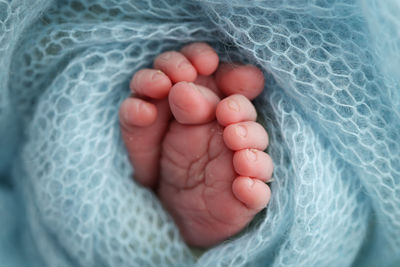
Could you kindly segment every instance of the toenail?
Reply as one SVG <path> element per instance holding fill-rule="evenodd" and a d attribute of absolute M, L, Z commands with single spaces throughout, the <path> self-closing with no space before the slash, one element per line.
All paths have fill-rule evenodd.
<path fill-rule="evenodd" d="M 179 64 L 178 62 L 177 68 L 180 69 L 185 69 L 191 67 L 191 64 L 185 60 L 182 60 Z"/>
<path fill-rule="evenodd" d="M 154 81 L 158 80 L 164 77 L 163 71 L 162 73 L 159 69 L 158 71 L 157 71 L 152 75 L 151 80 Z"/>
<path fill-rule="evenodd" d="M 246 127 L 242 126 L 243 125 L 238 125 L 236 128 L 236 132 L 238 136 L 242 137 L 246 137 L 247 135 L 247 131 Z"/>
<path fill-rule="evenodd" d="M 129 122 L 130 116 L 131 115 L 128 110 L 129 109 L 124 109 L 123 111 L 123 115 L 125 122 Z"/>
<path fill-rule="evenodd" d="M 228 106 L 231 110 L 235 111 L 239 111 L 240 109 L 240 108 L 237 102 L 231 99 L 229 99 L 228 102 Z"/>
<path fill-rule="evenodd" d="M 195 49 L 195 53 L 204 55 L 212 54 L 214 53 L 213 50 L 209 49 L 208 47 L 200 46 L 196 48 Z"/>
<path fill-rule="evenodd" d="M 136 108 L 136 114 L 138 114 L 142 112 L 143 110 L 143 105 L 142 101 L 141 101 L 137 103 Z"/>
<path fill-rule="evenodd" d="M 187 84 L 193 89 L 198 90 L 198 88 L 194 83 L 190 82 Z"/>
<path fill-rule="evenodd" d="M 196 54 L 197 52 L 199 54 L 204 52 L 205 50 L 206 52 L 206 48 L 202 46 L 199 46 L 194 49 Z"/>
<path fill-rule="evenodd" d="M 200 94 L 204 96 L 204 94 L 203 90 L 202 90 L 195 84 L 191 82 L 188 83 L 191 88 L 197 90 Z"/>
<path fill-rule="evenodd" d="M 250 178 L 247 178 L 246 181 L 248 187 L 251 188 L 252 188 L 254 184 L 254 180 Z"/>
<path fill-rule="evenodd" d="M 149 111 L 149 105 L 146 103 L 142 101 L 140 101 L 137 106 L 137 114 L 139 114 L 148 113 Z"/>
<path fill-rule="evenodd" d="M 255 150 L 253 149 L 247 149 L 246 155 L 248 159 L 252 161 L 256 161 L 257 159 L 257 155 Z"/>
<path fill-rule="evenodd" d="M 172 54 L 173 53 L 165 52 L 167 53 L 163 53 L 162 56 L 161 54 L 159 58 L 163 60 L 169 60 L 171 58 Z"/>

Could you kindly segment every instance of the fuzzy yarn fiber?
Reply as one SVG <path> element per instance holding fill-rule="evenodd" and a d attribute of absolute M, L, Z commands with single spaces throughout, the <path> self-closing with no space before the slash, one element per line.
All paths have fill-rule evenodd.
<path fill-rule="evenodd" d="M 131 0 L 0 0 L 0 266 L 75 266 L 372 266 L 400 266 L 400 1 L 395 0 Z M 263 94 L 255 100 L 259 115 L 270 135 L 269 151 L 275 166 L 271 203 L 244 231 L 195 258 L 182 240 L 177 229 L 152 192 L 135 183 L 118 128 L 118 106 L 129 95 L 128 82 L 133 73 L 141 68 L 150 66 L 155 56 L 165 50 L 176 49 L 196 40 L 210 43 L 226 61 L 238 61 L 256 64 L 264 71 L 267 82 Z"/>

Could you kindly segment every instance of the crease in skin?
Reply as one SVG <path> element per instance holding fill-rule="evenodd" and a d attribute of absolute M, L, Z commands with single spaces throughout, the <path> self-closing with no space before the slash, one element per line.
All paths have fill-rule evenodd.
<path fill-rule="evenodd" d="M 235 101 L 236 100 L 230 99 L 226 102 L 228 102 L 228 107 L 232 110 L 236 112 L 239 112 L 240 110 L 240 105 Z"/>
<path fill-rule="evenodd" d="M 214 126 L 210 130 L 210 137 L 207 144 L 207 148 L 206 153 L 207 151 L 209 161 L 211 161 L 219 157 L 221 153 L 225 152 L 224 151 L 223 147 L 221 150 L 221 147 L 215 155 L 211 155 L 211 152 L 214 151 L 213 148 L 212 144 L 211 144 L 215 138 L 222 139 L 222 135 L 223 133 L 218 126 L 217 130 Z M 222 145 L 220 144 L 219 144 L 220 146 Z M 223 144 L 223 141 L 222 142 Z"/>
<path fill-rule="evenodd" d="M 180 168 L 185 169 L 188 167 L 185 165 L 181 165 L 181 161 L 182 163 L 183 161 L 182 159 L 180 162 L 176 156 L 174 158 L 171 154 L 171 153 L 163 153 L 163 155 L 162 156 L 166 158 L 171 160 L 175 166 L 179 167 Z M 165 145 L 164 143 L 164 148 L 163 148 L 164 150 L 167 149 L 171 152 L 178 154 L 183 159 L 186 157 L 180 153 L 182 152 L 180 152 L 173 147 L 166 143 Z M 165 147 L 166 146 L 168 146 L 168 148 Z"/>
<path fill-rule="evenodd" d="M 207 100 L 209 100 L 210 94 L 207 95 L 204 89 L 200 87 L 202 86 L 200 85 L 196 85 L 195 83 L 191 82 L 188 83 L 188 84 L 192 89 L 197 91 L 198 92 Z"/>
<path fill-rule="evenodd" d="M 154 82 L 161 80 L 163 77 L 164 79 L 164 76 L 165 74 L 159 70 L 157 71 L 152 75 L 151 80 Z"/>
<path fill-rule="evenodd" d="M 174 52 L 166 52 L 162 53 L 160 56 L 159 54 L 159 59 L 164 60 L 162 61 L 166 61 L 170 60 Z"/>
<path fill-rule="evenodd" d="M 211 216 L 212 218 L 221 223 L 225 225 L 231 226 L 235 226 L 236 220 L 238 220 L 243 219 L 237 217 L 227 221 L 223 220 L 218 216 L 221 214 L 217 214 L 211 211 L 210 207 L 212 207 L 212 204 L 206 204 L 207 211 Z M 231 190 L 230 191 L 231 196 L 235 199 L 235 205 L 238 205 L 238 207 L 242 207 L 248 208 L 245 203 L 236 198 Z M 218 189 L 212 187 L 214 186 L 210 186 L 203 189 L 203 198 L 205 202 L 206 203 L 210 200 L 205 196 L 205 194 L 207 189 L 209 190 L 214 189 L 212 190 L 221 191 Z M 236 177 L 233 177 L 231 184 L 233 184 L 232 183 Z M 244 216 L 243 211 L 241 215 Z"/>
<path fill-rule="evenodd" d="M 200 90 L 198 86 L 194 83 L 192 82 L 188 82 L 187 84 L 194 90 L 198 91 L 199 92 L 204 96 L 202 92 L 202 90 Z"/>
<path fill-rule="evenodd" d="M 247 131 L 246 127 L 242 125 L 237 125 L 235 131 L 236 129 L 236 134 L 241 137 L 244 138 L 247 136 Z"/>
<path fill-rule="evenodd" d="M 127 109 L 123 109 L 122 113 L 123 113 L 124 120 L 122 120 L 124 124 L 128 121 L 129 121 L 130 117 L 131 114 L 129 113 Z"/>
<path fill-rule="evenodd" d="M 210 217 L 219 222 L 220 223 L 221 223 L 228 226 L 236 226 L 236 223 L 231 221 L 227 221 L 223 220 L 220 218 L 209 209 L 207 209 L 207 211 L 210 215 Z M 242 202 L 238 200 L 238 203 L 243 204 Z M 230 234 L 231 235 L 234 233 Z"/>
<path fill-rule="evenodd" d="M 165 98 L 167 105 L 165 107 L 172 115 L 166 123 L 170 126 L 165 128 L 162 139 L 151 142 L 152 135 L 145 131 L 139 136 L 143 137 L 142 142 L 150 143 L 153 147 L 150 151 L 160 150 L 157 167 L 158 176 L 155 191 L 182 231 L 184 239 L 189 241 L 189 245 L 209 246 L 221 241 L 240 231 L 260 209 L 256 207 L 248 206 L 240 199 L 252 201 L 262 201 L 266 194 L 262 194 L 262 199 L 246 196 L 237 198 L 232 190 L 233 183 L 238 176 L 233 161 L 235 151 L 226 146 L 224 139 L 224 128 L 229 125 L 233 126 L 240 121 L 251 121 L 254 107 L 245 97 L 234 93 L 239 93 L 238 88 L 231 90 L 232 96 L 226 97 L 217 85 L 215 75 L 199 76 L 191 71 L 178 72 L 186 67 L 196 69 L 187 59 L 191 59 L 198 64 L 207 64 L 207 59 L 198 57 L 210 56 L 215 62 L 209 66 L 199 66 L 204 73 L 209 72 L 218 64 L 219 60 L 212 49 L 196 49 L 186 50 L 186 56 L 174 51 L 166 52 L 156 58 L 155 66 L 163 66 L 162 71 L 149 69 L 152 73 L 143 71 L 135 82 L 138 87 L 143 88 L 143 94 L 137 97 L 145 102 L 136 103 L 136 113 L 147 116 L 145 104 L 153 98 L 164 99 L 160 96 L 160 91 L 166 91 L 165 85 L 157 82 L 164 75 L 173 82 Z M 235 83 L 234 79 L 251 78 L 252 73 L 247 68 L 245 75 L 241 75 L 242 70 L 231 69 L 221 76 L 231 83 Z M 240 138 L 247 138 L 251 129 L 237 124 L 235 131 L 230 131 L 232 142 L 242 142 Z M 221 123 L 217 120 L 217 109 L 218 105 L 225 97 L 227 102 L 222 104 L 218 115 L 226 124 Z M 152 129 L 163 129 L 160 120 L 156 119 Z M 252 185 L 258 193 L 264 189 L 258 182 Z M 240 190 L 238 194 L 252 194 L 250 190 Z M 245 164 L 246 153 L 238 160 Z M 145 86 L 151 86 L 151 91 L 145 92 Z M 192 79 L 201 81 L 200 84 L 189 81 Z M 249 88 L 250 94 L 254 94 L 253 88 Z M 167 110 L 161 109 L 160 116 Z M 190 224 L 197 230 L 191 231 Z M 251 151 L 246 152 L 258 157 Z M 135 130 L 143 129 L 136 126 Z M 211 88 L 203 86 L 210 84 Z M 239 84 L 246 84 L 243 80 Z M 239 186 L 248 186 L 244 183 Z M 239 75 L 234 74 L 235 70 Z"/>
<path fill-rule="evenodd" d="M 255 182 L 254 179 L 253 179 L 250 177 L 246 179 L 246 181 L 248 188 L 250 188 L 251 189 L 254 185 Z"/>
<path fill-rule="evenodd" d="M 187 168 L 187 174 L 185 186 L 185 189 L 196 187 L 202 183 L 204 183 L 205 177 L 205 169 L 208 163 L 209 163 L 209 159 L 206 152 L 204 154 L 195 159 L 190 162 L 188 167 Z M 194 183 L 191 182 L 193 181 Z M 190 186 L 189 184 L 190 181 Z"/>
<path fill-rule="evenodd" d="M 176 67 L 178 68 L 176 69 L 187 69 L 192 67 L 192 65 L 185 59 L 182 60 L 182 61 L 178 63 Z"/>
<path fill-rule="evenodd" d="M 190 110 L 190 108 L 191 106 L 187 104 L 179 103 L 178 103 L 175 101 L 176 102 L 172 103 L 173 106 L 177 108 L 182 112 L 186 112 L 186 111 Z"/>
<path fill-rule="evenodd" d="M 246 155 L 248 159 L 254 162 L 257 161 L 257 154 L 255 149 L 246 149 Z"/>

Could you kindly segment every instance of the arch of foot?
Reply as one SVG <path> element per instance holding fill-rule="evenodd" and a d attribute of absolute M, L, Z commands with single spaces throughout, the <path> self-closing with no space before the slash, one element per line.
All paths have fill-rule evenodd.
<path fill-rule="evenodd" d="M 258 63 L 276 79 L 280 87 L 272 86 L 267 90 L 282 90 L 285 95 L 279 101 L 293 100 L 296 107 L 301 108 L 303 116 L 294 118 L 288 115 L 283 116 L 284 121 L 294 120 L 300 123 L 312 125 L 312 130 L 330 142 L 335 149 L 336 156 L 331 157 L 332 163 L 342 158 L 355 170 L 360 183 L 370 195 L 371 207 L 384 223 L 375 229 L 388 244 L 386 249 L 375 247 L 374 250 L 381 253 L 377 261 L 393 258 L 400 245 L 393 237 L 399 235 L 400 228 L 399 222 L 400 212 L 398 208 L 400 202 L 399 187 L 399 136 L 396 129 L 400 129 L 398 113 L 394 112 L 396 104 L 390 97 L 395 90 L 392 84 L 386 84 L 376 62 L 378 58 L 373 47 L 369 44 L 370 36 L 361 9 L 357 2 L 340 1 L 297 1 L 277 1 L 269 2 L 253 8 L 236 0 L 231 10 L 221 3 L 214 3 L 206 6 L 211 18 L 243 51 L 250 52 Z M 298 148 L 303 155 L 307 155 L 306 150 L 302 150 L 301 145 L 295 142 L 291 149 Z M 311 170 L 320 165 L 329 166 L 326 162 L 317 161 Z M 287 140 L 295 139 L 295 132 L 287 133 Z M 266 96 L 269 104 L 274 105 L 272 96 Z M 281 253 L 285 254 L 294 247 L 289 246 Z M 344 172 L 336 175 L 342 177 L 348 175 Z M 306 175 L 300 175 L 301 179 L 306 179 Z M 377 245 L 383 240 L 376 240 Z M 281 115 L 274 112 L 273 116 Z M 289 236 L 292 241 L 295 236 Z"/>

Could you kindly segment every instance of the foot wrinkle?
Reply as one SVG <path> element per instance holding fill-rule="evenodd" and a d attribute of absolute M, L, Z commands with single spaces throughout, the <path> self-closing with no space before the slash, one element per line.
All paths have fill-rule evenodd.
<path fill-rule="evenodd" d="M 214 56 L 215 50 L 209 49 L 188 52 L 189 59 L 184 54 L 174 51 L 165 52 L 157 57 L 154 63 L 155 68 L 161 68 L 163 72 L 157 70 L 146 76 L 143 82 L 151 86 L 165 75 L 172 81 L 168 97 L 153 99 L 145 95 L 139 95 L 138 99 L 155 104 L 158 112 L 154 127 L 136 125 L 137 122 L 146 122 L 147 117 L 140 118 L 130 117 L 126 120 L 121 119 L 121 127 L 124 140 L 134 159 L 131 163 L 142 168 L 141 173 L 143 177 L 158 176 L 158 183 L 154 189 L 160 200 L 175 221 L 184 239 L 190 245 L 211 246 L 241 231 L 251 220 L 256 212 L 235 196 L 232 188 L 233 182 L 237 177 L 233 164 L 233 151 L 226 146 L 223 136 L 224 126 L 217 121 L 214 105 L 228 97 L 224 92 L 231 96 L 229 82 L 234 87 L 243 87 L 232 91 L 237 94 L 246 87 L 242 85 L 247 69 L 241 70 L 222 64 L 217 72 L 211 73 L 215 66 L 206 63 L 219 64 Z M 240 107 L 241 99 L 232 98 L 225 111 L 239 115 L 247 110 Z M 215 78 L 219 75 L 228 75 L 230 71 L 237 72 L 238 78 L 234 72 L 229 74 L 240 82 L 237 84 L 226 76 L 220 86 Z M 134 114 L 150 115 L 148 111 L 140 109 L 140 111 L 132 110 Z M 236 134 L 246 136 L 246 128 L 238 128 Z M 196 73 L 196 65 L 205 76 Z M 189 74 L 190 78 L 181 80 Z M 227 87 L 226 92 L 222 86 Z"/>
<path fill-rule="evenodd" d="M 196 188 L 202 184 L 204 180 L 204 173 L 200 176 L 202 176 L 202 178 L 192 185 L 188 185 L 188 180 L 191 178 L 187 177 L 185 185 L 185 187 L 180 190 L 192 190 Z"/>
<path fill-rule="evenodd" d="M 189 163 L 189 165 L 187 169 L 187 177 L 185 185 L 185 188 L 192 188 L 197 186 L 204 182 L 205 178 L 205 169 L 209 162 L 208 153 L 205 153 Z M 192 185 L 188 185 L 189 181 L 193 181 L 194 179 L 193 178 L 194 176 L 198 176 L 202 178 L 199 179 L 195 179 L 195 183 Z M 200 163 L 200 166 L 193 166 L 197 163 Z M 203 161 L 205 162 L 200 162 Z"/>
<path fill-rule="evenodd" d="M 137 127 L 139 126 L 130 125 L 132 126 L 127 125 L 126 123 L 121 120 L 120 121 L 120 126 L 124 132 L 125 131 L 128 132 L 129 134 L 133 134 L 137 131 Z M 134 128 L 136 129 L 133 129 Z"/>
<path fill-rule="evenodd" d="M 162 153 L 162 158 L 170 161 L 173 165 L 182 169 L 186 169 L 187 167 L 188 166 L 184 166 L 178 161 L 171 156 L 170 153 Z M 184 157 L 184 155 L 183 155 L 173 147 L 168 144 L 164 144 L 164 146 L 163 150 L 169 150 L 175 152 L 173 153 L 177 153 L 179 156 Z M 168 146 L 168 148 L 166 149 L 165 146 Z"/>
<path fill-rule="evenodd" d="M 172 182 L 170 181 L 174 179 L 160 179 L 160 184 L 162 183 L 165 185 L 163 186 L 168 186 L 176 190 L 177 192 L 178 193 L 190 191 L 195 189 L 199 186 L 201 186 L 201 183 L 198 183 L 194 185 L 190 186 L 183 186 L 185 187 L 179 186 L 176 182 Z"/>
<path fill-rule="evenodd" d="M 209 215 L 211 219 L 212 218 L 216 221 L 224 225 L 231 226 L 233 226 L 235 229 L 237 226 L 237 224 L 235 220 L 234 220 L 235 218 L 232 219 L 227 222 L 223 220 L 217 215 L 212 212 L 209 208 L 210 207 L 207 202 L 207 199 L 205 195 L 205 190 L 203 190 L 202 193 L 202 198 L 205 202 L 206 211 Z M 237 203 L 239 203 L 243 206 L 247 208 L 243 203 L 235 198 L 237 201 Z"/>
<path fill-rule="evenodd" d="M 223 147 L 222 149 L 221 147 L 218 152 L 214 156 L 210 155 L 211 147 L 211 143 L 214 138 L 218 138 L 219 137 L 215 135 L 221 135 L 220 139 L 221 138 L 222 139 L 223 132 L 218 130 L 216 130 L 214 132 L 210 137 L 207 144 L 207 152 L 206 150 L 208 157 L 209 161 L 207 162 L 209 163 L 213 160 L 219 157 L 224 151 Z"/>
<path fill-rule="evenodd" d="M 189 107 L 188 106 L 183 104 L 178 101 L 174 101 L 172 104 L 182 112 L 186 112 L 188 111 L 188 107 L 189 109 L 189 111 L 191 107 Z"/>
<path fill-rule="evenodd" d="M 168 180 L 170 179 L 158 179 L 160 180 L 158 185 L 158 189 L 157 189 L 158 191 L 161 187 L 162 184 L 165 187 L 167 187 L 171 188 L 177 192 L 175 193 L 179 193 L 181 190 L 178 186 L 170 181 Z"/>
<path fill-rule="evenodd" d="M 128 152 L 128 154 L 130 157 L 134 155 L 138 158 L 137 155 L 144 156 L 146 156 L 154 154 L 159 154 L 160 152 L 159 148 L 153 149 L 154 150 L 143 149 L 139 149 L 137 148 L 132 151 Z"/>
<path fill-rule="evenodd" d="M 201 160 L 204 160 L 204 156 L 206 156 L 206 154 L 201 155 L 198 159 L 191 161 L 188 166 L 186 165 L 182 165 L 181 161 L 177 160 L 176 158 L 171 156 L 171 153 L 163 153 L 162 156 L 162 160 L 166 160 L 170 162 L 176 167 L 186 172 L 185 176 L 186 180 L 185 178 L 184 186 L 181 186 L 180 183 L 171 184 L 171 182 L 168 183 L 180 190 L 190 190 L 195 188 L 203 183 L 204 179 L 205 172 L 203 171 L 201 174 L 202 178 L 197 181 L 192 185 L 187 185 L 189 184 L 189 180 L 191 180 L 192 174 L 191 176 L 190 172 L 194 166 L 192 165 Z M 164 146 L 164 150 L 168 150 L 179 155 L 180 157 L 185 158 L 187 157 L 177 150 L 174 147 L 167 143 L 165 143 Z M 208 160 L 207 158 L 204 163 L 204 168 L 199 167 L 195 167 L 200 170 L 204 169 L 207 164 Z M 173 179 L 169 178 L 170 179 L 165 179 L 168 180 L 173 181 Z"/>
<path fill-rule="evenodd" d="M 208 163 L 205 167 L 205 171 L 206 175 L 205 178 L 204 183 L 206 187 L 214 187 L 215 183 L 220 182 L 222 181 L 217 179 L 216 179 L 213 177 L 207 177 L 207 167 L 211 164 L 220 157 L 218 156 L 216 156 L 216 157 L 208 161 Z M 232 184 L 233 179 L 226 179 L 226 183 Z M 210 180 L 213 180 L 213 182 L 210 182 Z M 219 154 L 222 155 L 223 153 Z"/>

